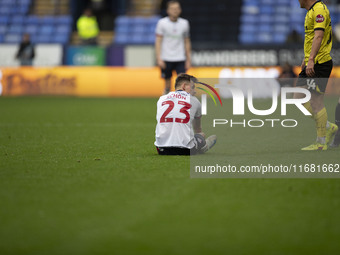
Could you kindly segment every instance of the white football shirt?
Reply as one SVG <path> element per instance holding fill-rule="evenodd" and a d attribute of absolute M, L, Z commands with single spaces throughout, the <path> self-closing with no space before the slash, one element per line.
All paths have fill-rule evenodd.
<path fill-rule="evenodd" d="M 171 21 L 169 17 L 164 17 L 158 21 L 156 28 L 156 35 L 162 36 L 163 38 L 161 46 L 161 59 L 164 61 L 174 62 L 185 61 L 186 57 L 185 52 L 185 46 L 184 39 L 190 36 L 190 28 L 189 23 L 186 19 L 178 18 L 176 22 Z"/>
<path fill-rule="evenodd" d="M 201 118 L 201 104 L 197 98 L 182 90 L 168 93 L 167 95 L 161 96 L 157 103 L 157 115 L 156 137 L 155 146 L 160 147 L 173 147 L 188 148 L 190 149 L 194 147 L 194 134 L 192 126 L 192 122 L 194 118 Z"/>

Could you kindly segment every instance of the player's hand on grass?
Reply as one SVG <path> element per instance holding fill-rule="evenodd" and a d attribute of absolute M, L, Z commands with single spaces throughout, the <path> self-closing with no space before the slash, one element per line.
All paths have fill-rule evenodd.
<path fill-rule="evenodd" d="M 205 136 L 206 138 L 205 133 L 201 132 L 196 134 L 202 135 L 205 139 Z"/>
<path fill-rule="evenodd" d="M 307 76 L 312 77 L 315 75 L 314 66 L 314 62 L 313 60 L 309 60 L 306 68 L 306 72 Z"/>
<path fill-rule="evenodd" d="M 161 69 L 165 69 L 166 68 L 166 64 L 163 60 L 159 59 L 157 62 L 159 63 L 157 63 L 158 65 Z"/>

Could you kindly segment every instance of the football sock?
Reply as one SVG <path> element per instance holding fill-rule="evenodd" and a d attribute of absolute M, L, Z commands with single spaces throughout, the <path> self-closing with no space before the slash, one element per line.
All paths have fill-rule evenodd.
<path fill-rule="evenodd" d="M 325 143 L 326 130 L 327 120 L 328 118 L 326 108 L 324 108 L 321 110 L 316 114 L 315 113 L 315 118 L 314 118 L 316 123 L 317 133 L 318 140 L 320 140 L 320 143 Z"/>
<path fill-rule="evenodd" d="M 310 102 L 308 102 L 304 104 L 304 107 L 312 114 L 311 117 L 314 118 L 314 114 L 312 110 L 312 108 Z"/>

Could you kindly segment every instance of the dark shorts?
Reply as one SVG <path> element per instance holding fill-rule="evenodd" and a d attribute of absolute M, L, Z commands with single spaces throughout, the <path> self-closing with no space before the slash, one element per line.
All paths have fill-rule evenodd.
<path fill-rule="evenodd" d="M 161 72 L 162 78 L 167 79 L 171 78 L 172 76 L 173 71 L 175 70 L 177 74 L 184 73 L 186 72 L 185 67 L 185 63 L 184 61 L 178 62 L 169 62 L 165 61 L 166 67 L 165 69 L 161 69 Z"/>
<path fill-rule="evenodd" d="M 186 156 L 195 155 L 201 153 L 201 149 L 206 145 L 206 142 L 203 136 L 196 133 L 194 138 L 195 140 L 195 145 L 192 149 L 175 147 L 156 147 L 157 151 L 159 155 L 182 155 Z"/>
<path fill-rule="evenodd" d="M 321 64 L 317 63 L 314 65 L 315 77 L 308 77 L 306 73 L 306 67 L 303 69 L 299 75 L 296 86 L 299 87 L 303 86 L 307 86 L 307 89 L 311 91 L 312 92 L 317 92 L 323 94 L 325 93 L 328 81 L 329 78 L 333 67 L 333 63 L 332 60 L 331 60 Z"/>

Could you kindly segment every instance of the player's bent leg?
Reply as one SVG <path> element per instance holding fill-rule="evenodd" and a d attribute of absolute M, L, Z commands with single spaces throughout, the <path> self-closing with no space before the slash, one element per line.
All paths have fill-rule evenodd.
<path fill-rule="evenodd" d="M 168 94 L 170 92 L 171 88 L 171 78 L 166 78 L 165 80 L 165 84 L 164 95 Z"/>
<path fill-rule="evenodd" d="M 165 82 L 165 86 L 163 95 L 164 95 L 168 94 L 171 90 L 171 82 L 172 74 L 174 66 L 172 62 L 165 62 L 166 66 L 164 70 L 163 68 L 161 71 L 162 78 L 164 78 Z"/>
<path fill-rule="evenodd" d="M 209 150 L 215 145 L 217 140 L 217 136 L 215 135 L 211 135 L 213 136 L 209 136 L 206 140 L 206 145 L 201 149 L 202 153 L 206 153 Z"/>
<path fill-rule="evenodd" d="M 204 135 L 199 134 L 195 134 L 194 139 L 195 144 L 194 148 L 191 149 L 191 155 L 202 154 L 206 152 L 212 148 L 216 143 L 217 138 L 216 135 L 209 136 L 206 140 L 203 136 Z"/>
<path fill-rule="evenodd" d="M 202 148 L 206 145 L 206 141 L 205 137 L 201 134 L 198 133 L 194 135 L 194 144 L 195 144 L 193 148 L 191 150 L 191 155 L 194 155 L 202 153 Z"/>

